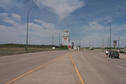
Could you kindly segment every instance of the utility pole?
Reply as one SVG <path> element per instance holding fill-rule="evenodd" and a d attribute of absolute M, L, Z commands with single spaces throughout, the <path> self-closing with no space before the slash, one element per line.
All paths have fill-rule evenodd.
<path fill-rule="evenodd" d="M 102 45 L 103 50 L 105 47 L 104 43 L 104 39 L 103 38 Z"/>
<path fill-rule="evenodd" d="M 26 37 L 26 42 L 25 51 L 28 52 L 28 48 L 29 38 L 29 22 L 30 14 L 33 8 L 37 7 L 35 6 L 34 6 L 28 10 L 27 13 L 27 24 Z"/>
<path fill-rule="evenodd" d="M 81 47 L 81 40 L 79 40 L 79 47 Z"/>
<path fill-rule="evenodd" d="M 29 31 L 28 33 L 29 25 L 29 19 L 30 9 L 27 14 L 27 25 L 26 38 L 26 44 L 25 51 L 28 52 L 28 37 L 29 33 L 28 35 Z"/>
<path fill-rule="evenodd" d="M 91 41 L 88 42 L 89 48 L 91 48 Z"/>
<path fill-rule="evenodd" d="M 118 49 L 120 49 L 120 37 L 118 37 Z"/>
<path fill-rule="evenodd" d="M 52 33 L 52 45 L 54 45 L 54 37 Z"/>
<path fill-rule="evenodd" d="M 110 52 L 111 50 L 111 23 L 109 23 L 110 27 L 110 43 L 109 48 L 110 46 Z"/>
<path fill-rule="evenodd" d="M 28 48 L 29 38 L 29 19 L 30 13 L 34 7 L 32 7 L 32 8 L 28 10 L 27 15 L 27 24 L 26 37 L 26 44 L 25 51 L 28 52 Z"/>
<path fill-rule="evenodd" d="M 60 45 L 60 31 L 59 33 L 59 47 Z"/>

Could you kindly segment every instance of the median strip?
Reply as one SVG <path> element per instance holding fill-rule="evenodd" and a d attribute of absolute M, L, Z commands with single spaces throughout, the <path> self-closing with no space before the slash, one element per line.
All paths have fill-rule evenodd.
<path fill-rule="evenodd" d="M 78 77 L 81 83 L 81 84 L 85 84 L 85 83 L 76 65 L 77 64 L 75 64 L 73 59 L 71 55 L 69 55 L 70 58 L 74 67 Z"/>

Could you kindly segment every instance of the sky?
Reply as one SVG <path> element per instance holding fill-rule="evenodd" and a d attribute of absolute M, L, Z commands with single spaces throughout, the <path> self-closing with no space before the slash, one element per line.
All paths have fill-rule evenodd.
<path fill-rule="evenodd" d="M 53 43 L 58 44 L 59 34 L 65 30 L 68 30 L 70 33 L 70 39 L 71 41 L 75 41 L 77 43 L 81 42 L 81 45 L 85 46 L 89 46 L 91 45 L 96 47 L 96 46 L 100 47 L 101 46 L 106 46 L 108 45 L 110 22 L 112 26 L 112 41 L 120 39 L 120 46 L 126 46 L 126 0 L 0 0 L 0 44 L 9 43 L 19 43 L 24 44 L 26 39 L 26 31 L 27 17 L 28 11 L 30 11 L 29 16 L 29 44 L 51 44 L 52 39 L 50 38 L 54 37 L 55 41 L 56 42 Z"/>

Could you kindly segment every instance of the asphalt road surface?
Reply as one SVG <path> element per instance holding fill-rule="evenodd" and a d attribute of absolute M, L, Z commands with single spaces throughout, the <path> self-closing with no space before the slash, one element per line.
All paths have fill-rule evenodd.
<path fill-rule="evenodd" d="M 9 81 L 10 80 L 11 80 L 16 77 L 32 69 L 33 68 L 34 68 L 42 64 L 49 62 L 49 61 L 54 59 L 59 56 L 63 56 L 66 52 L 67 51 L 51 51 L 47 52 L 43 52 L 35 53 L 24 54 L 16 55 L 6 56 L 0 57 L 0 84 L 3 84 Z"/>
<path fill-rule="evenodd" d="M 105 53 L 104 53 L 101 51 L 96 50 L 92 51 L 88 50 L 84 50 L 79 52 L 77 50 L 75 53 L 75 50 L 72 54 L 75 62 L 76 63 L 79 70 L 85 82 L 85 84 L 126 84 L 126 55 L 122 55 L 122 53 L 120 57 L 122 59 L 114 59 L 106 58 Z"/>
<path fill-rule="evenodd" d="M 92 50 L 94 51 L 88 50 L 84 50 L 80 51 L 71 51 L 70 50 L 69 55 L 72 55 L 74 61 L 77 66 L 80 73 L 85 83 L 86 84 L 126 84 L 126 55 L 122 55 L 121 53 L 120 59 L 111 59 L 106 57 L 104 52 L 100 50 Z M 50 51 L 48 52 L 42 52 L 36 53 L 22 54 L 18 55 L 6 56 L 0 57 L 0 84 L 3 84 L 16 77 L 19 76 L 24 73 L 42 64 L 44 64 L 58 57 L 63 56 L 69 51 Z M 62 68 L 67 66 L 68 65 L 64 65 Z M 67 58 L 65 60 L 70 58 L 65 57 Z M 71 66 L 72 68 L 72 63 Z"/>

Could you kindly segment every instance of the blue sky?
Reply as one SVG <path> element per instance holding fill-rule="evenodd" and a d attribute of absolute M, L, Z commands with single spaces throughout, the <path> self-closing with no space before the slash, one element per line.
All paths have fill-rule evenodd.
<path fill-rule="evenodd" d="M 90 44 L 94 46 L 102 46 L 104 40 L 104 44 L 107 45 L 108 43 L 109 30 L 109 26 L 108 23 L 112 23 L 112 40 L 117 40 L 120 36 L 120 40 L 121 46 L 125 46 L 126 44 L 126 15 L 126 0 L 0 0 L 0 43 L 25 43 L 26 31 L 26 20 L 27 12 L 30 8 L 35 7 L 31 10 L 30 17 L 30 21 L 29 26 L 30 24 L 29 31 L 29 42 L 32 44 L 50 44 L 52 35 L 55 37 L 55 43 L 58 43 L 58 38 L 59 32 L 61 32 L 65 30 L 69 30 L 70 32 L 71 41 L 75 41 L 78 42 L 78 40 L 81 40 L 81 44 L 85 46 L 87 46 Z"/>

